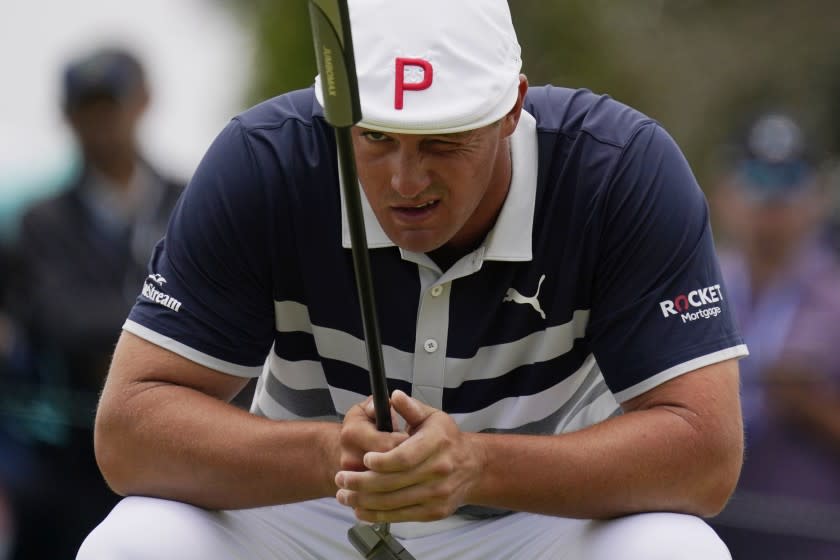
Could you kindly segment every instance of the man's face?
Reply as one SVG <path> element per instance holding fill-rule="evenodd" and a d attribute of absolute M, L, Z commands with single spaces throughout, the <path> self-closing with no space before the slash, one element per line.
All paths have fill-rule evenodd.
<path fill-rule="evenodd" d="M 510 159 L 507 138 L 515 129 L 516 120 L 507 117 L 500 122 L 475 130 L 455 134 L 425 135 L 384 133 L 356 127 L 352 130 L 359 178 L 368 200 L 381 226 L 390 239 L 401 248 L 416 252 L 429 252 L 442 247 L 468 250 L 480 241 L 493 225 L 506 196 L 510 180 Z"/>
<path fill-rule="evenodd" d="M 809 192 L 802 192 L 792 197 L 760 203 L 753 202 L 741 216 L 748 228 L 747 239 L 750 250 L 762 257 L 775 260 L 798 248 L 803 239 L 812 231 L 818 205 L 816 194 Z"/>
<path fill-rule="evenodd" d="M 136 96 L 120 101 L 106 95 L 90 97 L 66 114 L 85 155 L 96 163 L 102 164 L 126 153 L 133 153 L 135 149 L 137 127 L 145 107 L 145 98 L 139 92 Z"/>
<path fill-rule="evenodd" d="M 741 247 L 756 259 L 768 263 L 781 263 L 817 228 L 824 218 L 824 210 L 827 206 L 826 202 L 816 186 L 802 186 L 800 190 L 785 196 L 763 199 L 753 194 L 735 177 L 730 177 L 723 185 L 718 197 L 718 214 L 723 220 L 723 225 L 734 237 Z"/>

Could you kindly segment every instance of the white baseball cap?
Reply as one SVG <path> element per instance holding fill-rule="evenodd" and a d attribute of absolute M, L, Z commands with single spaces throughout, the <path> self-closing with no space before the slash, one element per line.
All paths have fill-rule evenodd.
<path fill-rule="evenodd" d="M 427 134 L 453 133 L 478 128 L 497 121 L 510 111 L 517 99 L 521 65 L 521 53 L 506 0 L 348 0 L 362 114 L 361 127 L 385 132 Z M 321 81 L 319 75 L 315 80 L 315 95 L 323 107 Z"/>

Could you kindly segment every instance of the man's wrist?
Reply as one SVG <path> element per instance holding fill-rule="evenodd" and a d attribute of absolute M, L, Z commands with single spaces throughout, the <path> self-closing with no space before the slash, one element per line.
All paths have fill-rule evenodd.
<path fill-rule="evenodd" d="M 489 459 L 490 455 L 488 447 L 489 441 L 492 436 L 487 434 L 469 433 L 464 434 L 470 450 L 470 456 L 473 462 L 473 476 L 464 498 L 465 505 L 487 505 L 488 489 L 491 485 L 492 473 L 492 466 Z"/>
<path fill-rule="evenodd" d="M 322 494 L 326 497 L 334 497 L 338 489 L 335 483 L 335 477 L 340 469 L 340 436 L 341 424 L 328 422 L 318 424 L 317 450 L 318 448 L 321 452 L 320 460 L 316 463 L 321 466 Z"/>

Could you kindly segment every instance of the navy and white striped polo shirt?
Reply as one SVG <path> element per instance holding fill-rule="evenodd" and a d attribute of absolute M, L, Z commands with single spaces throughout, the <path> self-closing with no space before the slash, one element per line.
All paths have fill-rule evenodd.
<path fill-rule="evenodd" d="M 529 90 L 522 119 L 511 141 L 514 178 L 498 220 L 480 247 L 443 272 L 428 256 L 397 249 L 383 233 L 365 200 L 371 265 L 389 384 L 451 414 L 463 430 L 557 433 L 585 427 L 619 412 L 618 404 L 680 374 L 747 353 L 731 318 L 717 265 L 704 197 L 676 143 L 655 122 L 616 101 L 584 91 L 540 86 Z M 196 362 L 236 376 L 260 376 L 252 412 L 276 419 L 338 419 L 370 392 L 360 312 L 338 177 L 334 137 L 310 88 L 274 98 L 235 117 L 213 143 L 176 208 L 166 236 L 150 259 L 150 274 L 124 329 Z"/>

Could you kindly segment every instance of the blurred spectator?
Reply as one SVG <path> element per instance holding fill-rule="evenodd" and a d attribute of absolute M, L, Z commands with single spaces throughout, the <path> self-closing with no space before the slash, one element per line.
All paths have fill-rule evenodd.
<path fill-rule="evenodd" d="M 758 118 L 748 132 L 743 153 L 716 192 L 717 212 L 731 245 L 720 252 L 728 298 L 750 349 L 750 356 L 741 361 L 742 398 L 747 439 L 746 460 L 736 494 L 714 524 L 732 551 L 734 560 L 812 559 L 817 560 L 840 559 L 840 327 L 840 265 L 826 240 L 828 195 L 819 165 L 809 154 L 800 124 L 785 114 L 769 113 Z"/>
<path fill-rule="evenodd" d="M 77 141 L 82 160 L 80 172 L 59 194 L 36 204 L 23 216 L 15 254 L 15 273 L 8 297 L 16 322 L 21 326 L 34 366 L 26 384 L 17 388 L 20 400 L 26 401 L 30 444 L 36 454 L 36 468 L 26 484 L 15 488 L 17 535 L 14 558 L 73 558 L 83 538 L 117 502 L 117 497 L 107 488 L 95 464 L 91 431 L 96 402 L 120 328 L 146 276 L 146 264 L 155 243 L 162 237 L 169 215 L 183 185 L 163 176 L 140 155 L 136 131 L 149 102 L 149 92 L 141 63 L 129 52 L 107 47 L 68 63 L 63 75 L 63 111 Z"/>
<path fill-rule="evenodd" d="M 16 439 L 17 409 L 15 405 L 15 387 L 23 378 L 28 369 L 21 343 L 19 330 L 6 311 L 6 301 L 0 297 L 0 560 L 8 560 L 11 556 L 11 548 L 15 539 L 16 523 L 12 503 L 12 490 L 22 487 L 28 477 L 32 464 L 32 451 Z M 5 294 L 6 283 L 10 275 L 7 246 L 0 244 L 0 296 Z"/>

